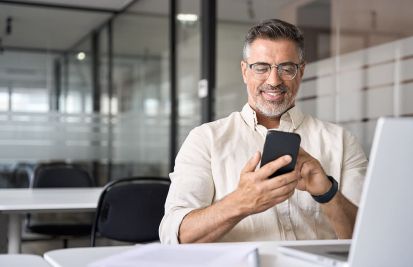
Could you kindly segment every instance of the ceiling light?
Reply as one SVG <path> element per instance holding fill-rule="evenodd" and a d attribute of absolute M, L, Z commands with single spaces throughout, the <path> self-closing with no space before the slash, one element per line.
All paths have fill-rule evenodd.
<path fill-rule="evenodd" d="M 178 14 L 177 16 L 177 20 L 184 23 L 193 23 L 197 21 L 198 19 L 198 15 L 194 14 Z"/>
<path fill-rule="evenodd" d="M 76 57 L 77 57 L 78 60 L 81 61 L 85 59 L 86 58 L 86 54 L 83 52 L 79 52 Z"/>

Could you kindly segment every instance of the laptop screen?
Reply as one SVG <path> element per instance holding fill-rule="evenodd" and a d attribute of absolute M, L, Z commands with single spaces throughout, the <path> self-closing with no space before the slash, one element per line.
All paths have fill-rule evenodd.
<path fill-rule="evenodd" d="M 413 204 L 413 193 L 413 174 L 411 166 L 413 162 L 413 118 L 380 118 L 377 124 L 364 186 L 348 260 L 348 266 L 352 267 L 379 266 L 412 266 L 413 258 L 411 247 L 411 240 L 413 240 Z M 346 251 L 338 249 L 334 246 L 311 246 L 301 246 L 280 247 L 279 251 L 287 255 L 303 259 L 314 260 L 325 266 L 336 266 L 346 259 Z"/>

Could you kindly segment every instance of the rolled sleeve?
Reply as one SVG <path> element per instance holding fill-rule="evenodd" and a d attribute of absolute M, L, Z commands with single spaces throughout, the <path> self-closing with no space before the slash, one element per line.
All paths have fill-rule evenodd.
<path fill-rule="evenodd" d="M 344 138 L 343 161 L 343 165 L 341 173 L 341 182 L 340 189 L 343 195 L 347 197 L 351 202 L 358 206 L 360 201 L 368 161 L 363 150 L 353 135 L 346 131 L 345 132 Z"/>
<path fill-rule="evenodd" d="M 181 148 L 176 158 L 174 172 L 170 174 L 171 181 L 171 185 L 165 205 L 165 214 L 160 225 L 159 230 L 160 239 L 162 243 L 169 244 L 179 243 L 179 230 L 181 222 L 186 215 L 193 210 L 202 208 L 211 205 L 214 197 L 214 185 L 212 177 L 208 131 L 200 131 L 200 126 L 191 131 Z"/>
<path fill-rule="evenodd" d="M 178 244 L 179 242 L 179 237 L 178 239 L 180 225 L 183 219 L 187 214 L 193 210 L 193 208 L 181 208 L 183 209 L 178 209 L 170 212 L 164 216 L 160 225 L 159 231 L 160 239 L 161 243 L 166 244 Z"/>

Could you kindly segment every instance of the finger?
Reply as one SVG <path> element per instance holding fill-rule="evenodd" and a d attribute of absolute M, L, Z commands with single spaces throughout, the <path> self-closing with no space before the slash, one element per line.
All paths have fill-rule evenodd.
<path fill-rule="evenodd" d="M 281 175 L 273 178 L 274 179 L 269 179 L 266 182 L 269 190 L 273 190 L 273 189 L 282 187 L 291 183 L 297 182 L 299 178 L 298 172 L 294 170 L 292 172 Z"/>
<path fill-rule="evenodd" d="M 256 168 L 261 158 L 261 155 L 259 151 L 256 151 L 252 157 L 251 157 L 242 170 L 241 173 L 244 173 L 253 172 Z"/>
<path fill-rule="evenodd" d="M 308 162 L 304 162 L 301 167 L 301 176 L 304 177 L 309 177 L 313 168 L 311 162 L 307 161 Z"/>
<path fill-rule="evenodd" d="M 309 155 L 309 153 L 305 151 L 301 146 L 299 149 L 299 151 L 298 155 L 302 157 L 305 157 Z"/>
<path fill-rule="evenodd" d="M 279 169 L 287 165 L 291 162 L 292 159 L 290 155 L 286 155 L 268 163 L 261 168 L 257 171 L 260 176 L 264 178 L 268 178 L 270 176 Z"/>
<path fill-rule="evenodd" d="M 292 179 L 294 180 L 289 180 L 283 179 L 286 183 L 278 187 L 274 187 L 271 191 L 273 193 L 277 195 L 282 195 L 287 194 L 291 191 L 294 190 L 298 182 L 298 180 L 294 178 Z"/>
<path fill-rule="evenodd" d="M 286 194 L 279 196 L 275 197 L 274 200 L 275 204 L 273 205 L 283 202 L 291 197 L 295 192 L 295 190 L 292 190 L 292 191 Z"/>
<path fill-rule="evenodd" d="M 301 174 L 303 170 L 303 168 L 314 158 L 309 154 L 305 151 L 305 150 L 300 147 L 299 153 L 298 155 L 296 164 L 295 169 L 297 169 Z"/>
<path fill-rule="evenodd" d="M 301 146 L 299 149 L 298 157 L 297 155 L 296 168 L 298 165 L 299 169 L 301 169 L 301 165 L 307 160 L 307 156 L 308 154 Z"/>
<path fill-rule="evenodd" d="M 301 173 L 302 163 L 302 161 L 298 160 L 300 159 L 297 159 L 296 164 L 294 170 L 296 172 L 299 174 Z"/>
<path fill-rule="evenodd" d="M 296 189 L 303 191 L 306 191 L 306 181 L 303 179 L 299 179 L 297 185 L 296 184 Z"/>

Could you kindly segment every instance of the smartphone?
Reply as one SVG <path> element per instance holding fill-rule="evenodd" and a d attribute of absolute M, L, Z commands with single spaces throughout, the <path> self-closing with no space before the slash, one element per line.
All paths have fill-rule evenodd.
<path fill-rule="evenodd" d="M 268 178 L 271 178 L 293 171 L 295 167 L 300 146 L 301 139 L 299 135 L 294 133 L 285 132 L 273 130 L 269 130 L 267 133 L 263 150 L 261 161 L 261 167 L 270 162 L 280 157 L 285 155 L 289 155 L 292 157 L 292 161 L 287 165 L 281 168 L 274 173 Z"/>

